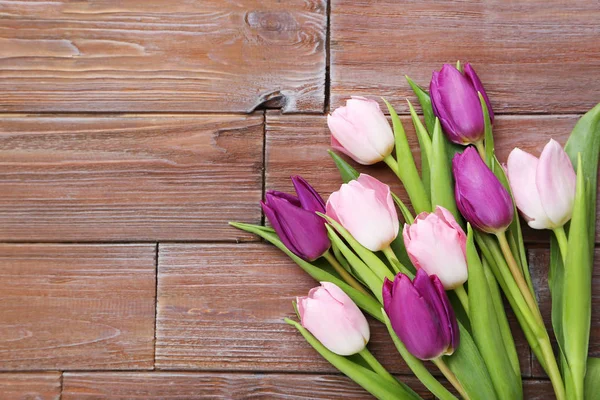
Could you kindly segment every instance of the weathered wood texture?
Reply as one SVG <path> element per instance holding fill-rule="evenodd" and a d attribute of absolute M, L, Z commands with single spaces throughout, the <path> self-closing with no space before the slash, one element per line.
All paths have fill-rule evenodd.
<path fill-rule="evenodd" d="M 548 113 L 585 112 L 597 103 L 600 85 L 596 72 L 600 69 L 600 9 L 595 1 L 566 1 L 562 0 L 513 2 L 499 0 L 475 2 L 462 2 L 438 0 L 414 1 L 377 1 L 331 0 L 331 103 L 334 108 L 350 95 L 370 95 L 377 99 L 382 95 L 400 106 L 405 97 L 410 96 L 410 89 L 403 77 L 405 73 L 424 86 L 429 86 L 432 70 L 439 70 L 443 63 L 470 62 L 475 66 L 490 96 L 495 111 L 505 113 Z M 397 109 L 406 113 L 408 107 L 402 106 Z"/>
<path fill-rule="evenodd" d="M 550 291 L 548 285 L 548 272 L 550 256 L 549 250 L 545 249 L 529 249 L 528 254 L 533 284 L 536 290 L 541 309 L 548 331 L 552 333 L 551 312 L 552 303 Z M 600 357 L 600 248 L 596 247 L 595 251 L 594 266 L 592 283 L 592 314 L 590 335 L 589 352 L 590 356 L 596 357 Z M 543 370 L 539 364 L 534 359 L 532 367 L 532 374 L 535 376 L 544 376 Z"/>
<path fill-rule="evenodd" d="M 153 363 L 155 276 L 155 245 L 22 245 L 2 244 L 0 248 L 0 291 L 2 299 L 0 310 L 0 370 L 125 369 L 152 369 Z"/>
<path fill-rule="evenodd" d="M 290 374 L 189 373 L 175 372 L 151 372 L 147 373 L 65 373 L 64 380 L 63 400 L 90 400 L 94 399 L 121 400 L 136 398 L 170 400 L 215 399 L 276 399 L 297 400 L 312 399 L 317 400 L 342 399 L 373 399 L 369 394 L 346 377 L 334 375 Z M 426 400 L 433 400 L 433 396 L 413 377 L 402 377 L 403 381 L 412 387 Z"/>
<path fill-rule="evenodd" d="M 266 164 L 266 190 L 294 191 L 289 176 L 299 174 L 308 180 L 326 199 L 329 194 L 339 188 L 341 181 L 338 171 L 327 152 L 330 147 L 330 135 L 325 116 L 309 116 L 283 115 L 275 111 L 267 111 L 265 166 Z M 578 116 L 500 116 L 496 119 L 494 128 L 496 151 L 500 161 L 504 163 L 513 147 L 518 147 L 538 156 L 550 137 L 564 144 L 577 120 Z M 370 174 L 391 185 L 394 192 L 398 193 L 403 200 L 409 201 L 398 180 L 385 164 L 381 163 L 373 166 L 361 166 L 346 158 L 360 172 Z M 410 117 L 401 117 L 418 166 L 420 166 L 419 148 Z M 535 231 L 524 225 L 526 241 L 548 243 L 548 231 Z M 597 232 L 596 241 L 600 243 L 600 220 L 597 219 Z M 600 214 L 600 195 L 598 201 L 598 209 Z"/>
<path fill-rule="evenodd" d="M 4 400 L 59 400 L 61 392 L 61 374 L 58 372 L 50 372 L 46 373 L 0 373 L 0 397 Z"/>
<path fill-rule="evenodd" d="M 6 116 L 0 122 L 0 241 L 89 241 L 226 240 L 247 239 L 252 236 L 226 226 L 229 220 L 260 222 L 259 201 L 262 193 L 263 117 L 262 113 L 248 116 L 241 115 L 83 116 Z"/>
<path fill-rule="evenodd" d="M 157 0 L 121 2 L 110 1 L 98 2 L 43 1 L 7 2 L 0 4 L 2 19 L 0 26 L 0 111 L 92 111 L 140 112 L 157 111 L 210 111 L 249 112 L 269 100 L 291 112 L 322 112 L 324 105 L 326 57 L 325 41 L 326 23 L 326 0 L 263 1 L 257 0 L 180 2 Z"/>

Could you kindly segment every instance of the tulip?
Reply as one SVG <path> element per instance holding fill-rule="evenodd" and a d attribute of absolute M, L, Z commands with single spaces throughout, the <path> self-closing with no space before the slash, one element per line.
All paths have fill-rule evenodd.
<path fill-rule="evenodd" d="M 404 243 L 409 257 L 416 268 L 422 269 L 430 275 L 437 275 L 446 290 L 455 289 L 465 283 L 468 277 L 466 257 L 466 235 L 451 213 L 439 205 L 433 213 L 422 213 L 418 215 L 412 225 L 405 224 L 403 232 Z"/>
<path fill-rule="evenodd" d="M 276 191 L 268 191 L 265 197 L 266 201 L 261 203 L 265 215 L 286 247 L 295 254 L 307 261 L 312 261 L 322 256 L 331 247 L 324 221 L 315 212 L 325 212 L 325 206 L 324 202 L 317 192 L 302 177 L 291 177 L 298 196 Z"/>
<path fill-rule="evenodd" d="M 444 355 L 451 355 L 459 344 L 459 332 L 456 317 L 442 284 L 438 277 L 434 275 L 429 276 L 423 269 L 419 269 L 413 282 L 405 274 L 398 274 L 392 283 L 386 278 L 383 288 L 384 309 L 391 322 L 392 328 L 411 354 L 422 360 L 432 360 Z"/>
<path fill-rule="evenodd" d="M 307 297 L 297 297 L 297 304 L 302 326 L 310 332 L 329 350 L 339 355 L 346 356 L 356 354 L 364 349 L 370 338 L 370 329 L 365 317 L 357 306 L 344 291 L 334 284 L 329 282 L 321 282 L 321 286 L 311 289 Z"/>
<path fill-rule="evenodd" d="M 339 107 L 327 117 L 327 122 L 332 134 L 331 139 L 332 148 L 346 154 L 360 164 L 369 165 L 379 162 L 391 154 L 394 147 L 394 134 L 385 116 L 376 101 L 356 96 L 346 101 L 346 106 Z"/>
<path fill-rule="evenodd" d="M 568 156 L 559 143 L 551 139 L 544 148 L 539 158 L 516 148 L 510 154 L 507 161 L 507 173 L 514 198 L 517 206 L 530 227 L 537 229 L 554 229 L 562 226 L 571 219 L 576 189 L 576 174 Z"/>
<path fill-rule="evenodd" d="M 433 72 L 430 88 L 431 101 L 434 113 L 439 119 L 449 140 L 455 143 L 465 145 L 478 142 L 483 139 L 485 131 L 485 124 L 481 104 L 477 92 L 481 93 L 487 105 L 491 121 L 493 122 L 493 112 L 488 97 L 480 80 L 469 63 L 464 66 L 464 75 L 452 65 L 445 64 L 440 72 Z"/>
<path fill-rule="evenodd" d="M 514 213 L 511 196 L 494 174 L 483 161 L 474 147 L 470 146 L 461 154 L 456 154 L 453 159 L 452 164 L 455 181 L 455 198 L 459 210 L 466 220 L 479 230 L 489 233 L 497 234 L 505 231 L 512 221 Z"/>
<path fill-rule="evenodd" d="M 397 237 L 399 229 L 399 223 L 397 214 L 391 194 L 389 186 L 366 174 L 361 174 L 357 179 L 342 185 L 338 191 L 331 194 L 326 205 L 327 215 L 338 222 L 363 246 L 372 251 L 378 251 L 387 248 L 393 240 Z"/>

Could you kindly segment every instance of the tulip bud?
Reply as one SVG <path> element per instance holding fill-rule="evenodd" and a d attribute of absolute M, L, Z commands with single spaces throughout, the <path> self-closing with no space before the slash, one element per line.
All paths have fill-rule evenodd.
<path fill-rule="evenodd" d="M 413 282 L 406 275 L 398 274 L 392 283 L 386 277 L 383 288 L 384 309 L 391 322 L 392 328 L 411 354 L 420 359 L 425 360 L 435 359 L 443 355 L 451 355 L 459 344 L 459 330 L 455 314 L 440 280 L 435 275 L 429 276 L 423 269 L 419 269 Z"/>
<path fill-rule="evenodd" d="M 370 339 L 370 330 L 366 319 L 360 310 L 345 292 L 333 283 L 327 282 L 321 282 L 321 286 L 311 289 L 307 297 L 297 297 L 297 304 L 302 326 L 310 332 L 327 348 L 338 355 L 347 356 L 355 354 L 363 350 Z"/>
<path fill-rule="evenodd" d="M 468 277 L 466 257 L 466 243 L 467 237 L 450 212 L 442 207 L 438 206 L 434 213 L 423 213 L 419 214 L 412 225 L 405 224 L 403 232 L 404 242 L 409 257 L 416 268 L 422 269 L 430 275 L 437 275 L 446 290 L 454 289 L 465 283 Z"/>
<path fill-rule="evenodd" d="M 494 174 L 483 161 L 474 147 L 470 146 L 461 154 L 456 154 L 453 159 L 453 173 L 455 180 L 455 196 L 458 209 L 467 221 L 479 230 L 489 233 L 497 233 L 505 231 L 512 221 L 514 214 L 511 196 Z"/>
<path fill-rule="evenodd" d="M 576 189 L 576 174 L 568 156 L 561 146 L 555 141 L 551 139 L 544 148 L 539 159 L 532 155 L 516 148 L 510 154 L 507 161 L 507 174 L 516 204 L 529 226 L 535 229 L 554 229 L 562 226 L 571 219 Z"/>
<path fill-rule="evenodd" d="M 444 65 L 440 72 L 433 72 L 430 88 L 431 101 L 434 113 L 440 120 L 445 133 L 449 140 L 455 143 L 465 145 L 479 141 L 483 138 L 485 131 L 485 126 L 482 108 L 477 92 L 481 93 L 487 105 L 491 121 L 493 122 L 493 112 L 488 97 L 480 80 L 471 65 L 467 63 L 464 67 L 464 75 L 453 66 L 448 64 Z"/>
<path fill-rule="evenodd" d="M 265 202 L 261 202 L 264 213 L 285 246 L 296 255 L 307 261 L 312 261 L 322 256 L 331 246 L 323 219 L 314 212 L 325 212 L 324 202 L 317 192 L 302 177 L 291 177 L 298 196 L 276 191 L 267 191 L 265 198 Z"/>
<path fill-rule="evenodd" d="M 393 240 L 397 237 L 399 229 L 399 223 L 397 214 L 391 194 L 389 186 L 366 174 L 360 174 L 359 178 L 342 185 L 338 191 L 331 194 L 326 204 L 327 215 L 338 222 L 363 246 L 372 251 L 378 251 L 388 247 Z"/>
<path fill-rule="evenodd" d="M 381 161 L 392 153 L 394 146 L 394 137 L 393 132 L 385 116 L 376 101 L 356 96 L 346 101 L 346 105 L 338 108 L 328 116 L 327 121 L 332 134 L 331 139 L 332 148 L 349 156 L 357 162 L 364 165 L 370 165 Z"/>

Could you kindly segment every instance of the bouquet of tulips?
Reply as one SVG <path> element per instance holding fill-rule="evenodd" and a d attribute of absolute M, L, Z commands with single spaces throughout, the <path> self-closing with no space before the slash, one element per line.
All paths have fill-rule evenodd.
<path fill-rule="evenodd" d="M 364 166 L 383 161 L 397 175 L 411 202 L 406 205 L 385 183 L 356 170 L 335 152 L 329 151 L 345 183 L 325 201 L 304 178 L 292 177 L 296 195 L 269 190 L 261 207 L 272 227 L 233 223 L 236 228 L 255 233 L 282 250 L 321 285 L 294 302 L 299 322 L 286 318 L 326 360 L 378 399 L 416 399 L 421 398 L 405 384 L 390 374 L 367 349 L 371 329 L 363 312 L 385 325 L 399 354 L 426 388 L 439 399 L 523 399 L 519 360 L 503 303 L 509 303 L 535 356 L 550 379 L 557 399 L 598 399 L 600 380 L 600 359 L 588 357 L 591 311 L 591 286 L 595 232 L 597 172 L 600 149 L 600 103 L 579 120 L 564 148 L 551 138 L 539 156 L 515 148 L 503 165 L 495 156 L 492 130 L 494 115 L 482 83 L 471 66 L 458 63 L 434 72 L 428 92 L 406 77 L 422 108 L 423 121 L 408 102 L 420 149 L 420 169 L 416 164 L 402 124 L 392 105 L 384 100 L 391 117 L 391 126 L 376 101 L 356 96 L 328 116 L 332 148 Z M 558 347 L 553 350 L 550 333 L 545 327 L 530 275 L 518 212 L 532 229 L 552 229 L 549 285 L 552 297 L 552 326 Z M 433 362 L 450 385 L 444 384 L 424 364 L 425 359 Z M 400 217 L 404 224 L 400 233 Z"/>

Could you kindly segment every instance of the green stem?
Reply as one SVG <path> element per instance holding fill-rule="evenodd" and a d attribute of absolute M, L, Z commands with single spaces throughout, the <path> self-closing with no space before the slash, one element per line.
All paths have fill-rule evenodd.
<path fill-rule="evenodd" d="M 395 274 L 402 273 L 412 278 L 414 276 L 411 271 L 408 270 L 397 258 L 390 246 L 386 247 L 382 251 L 392 266 Z"/>
<path fill-rule="evenodd" d="M 372 370 L 383 378 L 396 384 L 399 382 L 392 376 L 369 351 L 366 347 L 358 353 L 365 360 Z"/>
<path fill-rule="evenodd" d="M 566 260 L 568 244 L 568 240 L 563 226 L 560 226 L 560 227 L 553 229 L 553 231 L 556 237 L 564 264 L 566 267 Z"/>
<path fill-rule="evenodd" d="M 371 295 L 351 274 L 346 271 L 343 267 L 337 260 L 329 249 L 323 256 L 332 266 L 342 279 L 352 287 L 362 293 L 371 297 Z"/>
<path fill-rule="evenodd" d="M 480 140 L 474 143 L 475 147 L 476 147 L 481 158 L 486 162 L 486 155 L 484 143 L 483 139 Z"/>
<path fill-rule="evenodd" d="M 522 274 L 522 272 L 511 251 L 510 246 L 507 240 L 505 231 L 496 234 L 503 254 L 513 277 L 519 289 L 532 312 L 537 318 L 539 323 L 544 326 L 538 306 Z"/>
<path fill-rule="evenodd" d="M 454 290 L 461 303 L 463 307 L 467 313 L 467 315 L 471 315 L 469 313 L 469 301 L 467 293 L 465 290 L 463 285 L 461 285 L 454 289 Z"/>
<path fill-rule="evenodd" d="M 423 212 L 431 212 L 431 204 L 424 186 L 418 175 L 419 174 L 403 174 L 400 170 L 399 166 L 395 159 L 390 155 L 382 159 L 401 181 L 405 188 L 412 204 L 416 214 Z"/>
<path fill-rule="evenodd" d="M 546 362 L 546 371 L 551 381 L 557 400 L 566 400 L 565 388 L 563 380 L 551 345 L 550 340 L 546 333 L 545 339 L 539 341 L 543 356 Z"/>
<path fill-rule="evenodd" d="M 438 368 L 446 378 L 458 392 L 463 399 L 468 400 L 470 399 L 464 388 L 455 375 L 449 368 L 446 363 L 442 359 L 440 356 L 439 358 L 431 360 Z"/>

